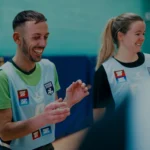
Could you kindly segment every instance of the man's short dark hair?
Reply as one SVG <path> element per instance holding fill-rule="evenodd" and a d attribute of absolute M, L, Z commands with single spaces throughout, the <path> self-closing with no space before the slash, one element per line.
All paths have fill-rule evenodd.
<path fill-rule="evenodd" d="M 47 21 L 47 20 L 43 14 L 32 10 L 27 10 L 23 11 L 17 14 L 13 21 L 12 26 L 13 26 L 13 30 L 14 30 L 19 26 L 23 25 L 26 21 L 35 21 L 35 23 L 37 23 Z"/>

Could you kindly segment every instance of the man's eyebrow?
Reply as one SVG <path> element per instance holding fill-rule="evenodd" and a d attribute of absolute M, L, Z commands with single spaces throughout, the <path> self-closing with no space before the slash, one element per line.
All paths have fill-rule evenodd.
<path fill-rule="evenodd" d="M 32 35 L 42 35 L 39 33 L 35 33 Z M 50 33 L 49 32 L 44 35 L 49 35 Z"/>

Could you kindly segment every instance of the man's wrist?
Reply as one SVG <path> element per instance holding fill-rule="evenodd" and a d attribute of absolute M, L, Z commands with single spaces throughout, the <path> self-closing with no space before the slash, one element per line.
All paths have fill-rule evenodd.
<path fill-rule="evenodd" d="M 70 101 L 71 100 L 67 100 L 69 99 L 65 97 L 64 99 L 64 103 L 65 101 L 70 109 L 73 105 Z"/>

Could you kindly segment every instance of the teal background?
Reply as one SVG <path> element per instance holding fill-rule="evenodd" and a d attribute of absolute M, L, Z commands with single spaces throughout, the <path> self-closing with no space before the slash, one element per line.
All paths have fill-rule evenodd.
<path fill-rule="evenodd" d="M 13 33 L 12 28 L 12 21 L 17 13 L 23 10 L 30 9 L 38 11 L 42 13 L 47 17 L 49 26 L 49 30 L 51 34 L 49 38 L 47 47 L 44 53 L 45 56 L 52 55 L 84 55 L 93 56 L 97 55 L 98 50 L 100 46 L 100 36 L 108 19 L 115 16 L 125 12 L 132 12 L 136 13 L 140 15 L 144 18 L 145 16 L 145 12 L 150 11 L 150 4 L 149 0 L 125 0 L 127 1 L 121 0 L 0 0 L 0 56 L 10 56 L 15 54 L 16 45 L 13 41 L 12 36 Z M 147 27 L 146 38 L 147 38 L 145 42 L 143 47 L 143 51 L 150 52 L 150 47 L 149 42 L 147 37 L 150 36 L 150 31 L 149 27 L 150 25 L 150 21 L 146 21 Z"/>

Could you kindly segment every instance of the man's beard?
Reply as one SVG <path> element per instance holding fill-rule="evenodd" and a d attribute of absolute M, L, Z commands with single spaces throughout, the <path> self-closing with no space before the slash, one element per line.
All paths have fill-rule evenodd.
<path fill-rule="evenodd" d="M 32 62 L 38 62 L 42 59 L 40 58 L 37 60 L 32 57 L 29 53 L 28 51 L 29 47 L 28 47 L 25 39 L 23 38 L 22 51 L 25 56 L 26 57 Z"/>

